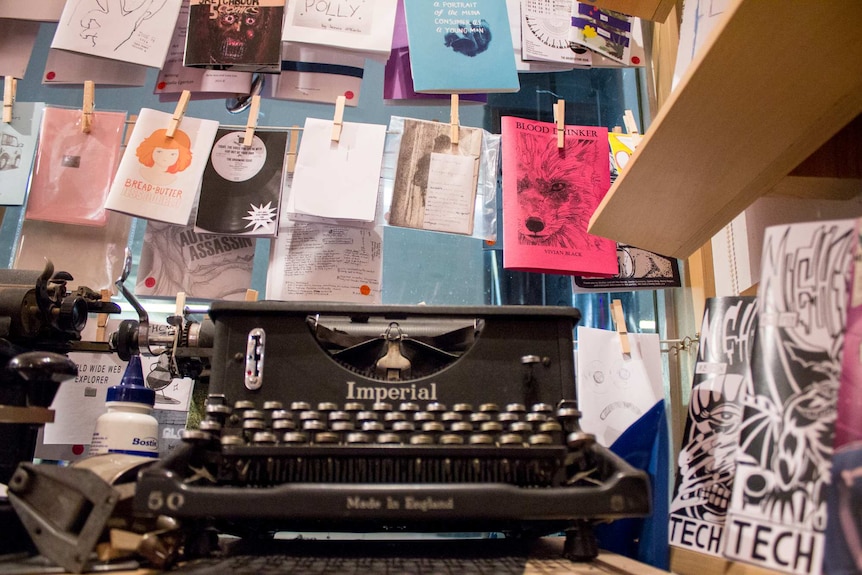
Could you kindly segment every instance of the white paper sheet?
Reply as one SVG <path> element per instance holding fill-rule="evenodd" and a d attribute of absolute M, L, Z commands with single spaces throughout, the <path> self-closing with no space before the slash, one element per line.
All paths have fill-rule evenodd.
<path fill-rule="evenodd" d="M 35 43 L 40 26 L 38 22 L 12 20 L 0 18 L 0 76 L 9 76 L 20 79 L 24 77 Z"/>
<path fill-rule="evenodd" d="M 87 80 L 91 80 L 98 86 L 143 86 L 147 78 L 147 67 L 134 64 L 111 60 L 83 54 L 54 49 L 49 49 L 42 79 L 42 84 L 82 84 Z"/>
<path fill-rule="evenodd" d="M 375 215 L 386 132 L 386 126 L 382 125 L 344 122 L 338 142 L 331 140 L 333 121 L 307 118 L 305 123 L 293 181 L 294 207 L 297 212 L 322 217 L 371 222 Z"/>
<path fill-rule="evenodd" d="M 164 63 L 182 0 L 146 0 L 135 2 L 106 2 L 98 0 L 79 0 L 75 2 L 67 2 L 57 26 L 51 47 L 160 69 Z"/>
<path fill-rule="evenodd" d="M 476 185 L 478 174 L 479 158 L 475 156 L 465 156 L 441 153 L 432 153 L 431 156 L 425 205 L 423 229 L 465 234 L 472 234 Z"/>
<path fill-rule="evenodd" d="M 658 334 L 627 334 L 631 351 L 628 355 L 622 353 L 620 336 L 617 332 L 586 327 L 577 327 L 577 393 L 579 409 L 582 413 L 580 423 L 583 430 L 596 436 L 598 443 L 608 447 L 632 424 L 664 397 L 659 340 Z"/>

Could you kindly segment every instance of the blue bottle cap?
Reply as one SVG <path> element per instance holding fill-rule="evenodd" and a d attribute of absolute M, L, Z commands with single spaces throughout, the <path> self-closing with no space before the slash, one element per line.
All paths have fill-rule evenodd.
<path fill-rule="evenodd" d="M 116 401 L 142 403 L 150 406 L 154 406 L 155 400 L 155 391 L 145 386 L 141 361 L 139 355 L 132 355 L 121 380 L 120 385 L 109 387 L 106 398 L 108 402 Z"/>

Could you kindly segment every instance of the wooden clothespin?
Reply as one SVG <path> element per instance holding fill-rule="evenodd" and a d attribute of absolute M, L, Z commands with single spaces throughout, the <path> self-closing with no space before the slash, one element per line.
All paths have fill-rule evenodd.
<path fill-rule="evenodd" d="M 258 300 L 258 294 L 257 290 L 249 289 L 247 289 L 246 292 L 245 297 L 245 301 L 249 302 L 253 302 Z"/>
<path fill-rule="evenodd" d="M 287 172 L 290 174 L 294 173 L 296 164 L 299 135 L 299 126 L 293 126 L 289 131 L 289 143 L 287 157 Z"/>
<path fill-rule="evenodd" d="M 245 134 L 243 144 L 245 147 L 249 147 L 253 144 L 254 132 L 257 127 L 258 118 L 261 100 L 259 95 L 253 95 L 248 119 L 246 126 Z"/>
<path fill-rule="evenodd" d="M 337 97 L 336 101 L 331 140 L 334 142 L 339 142 L 343 125 L 343 117 L 346 100 L 345 96 L 342 95 Z"/>
<path fill-rule="evenodd" d="M 558 149 L 563 149 L 565 146 L 565 101 L 562 99 L 558 99 L 554 107 L 554 117 L 556 126 L 557 144 Z"/>
<path fill-rule="evenodd" d="M 460 120 L 459 122 L 459 94 L 451 94 L 450 121 L 451 132 L 450 137 L 452 145 L 459 145 Z"/>
<path fill-rule="evenodd" d="M 622 306 L 620 300 L 613 300 L 611 310 L 613 319 L 617 333 L 619 334 L 622 352 L 624 354 L 630 354 L 631 352 L 630 344 Z"/>
<path fill-rule="evenodd" d="M 97 316 L 97 327 L 95 339 L 99 342 L 107 342 L 106 333 L 106 328 L 109 316 L 109 313 L 99 313 Z M 101 289 L 100 292 L 101 295 L 100 302 L 110 302 L 111 300 L 112 293 L 110 289 Z"/>
<path fill-rule="evenodd" d="M 165 135 L 169 138 L 173 138 L 185 113 L 187 107 L 191 97 L 191 92 L 187 90 L 183 90 L 180 97 Z"/>
<path fill-rule="evenodd" d="M 177 372 L 179 371 L 176 359 L 176 353 L 179 341 L 183 331 L 182 318 L 184 318 L 184 313 L 186 300 L 186 296 L 185 292 L 178 292 L 176 297 L 175 306 L 175 313 L 174 315 L 180 319 L 178 324 L 174 325 L 175 334 L 174 334 L 171 358 L 173 365 L 173 369 Z"/>
<path fill-rule="evenodd" d="M 84 82 L 84 89 L 82 111 L 82 121 L 81 128 L 83 133 L 90 133 L 92 126 L 94 110 L 95 92 L 95 86 L 94 81 L 88 81 L 90 80 Z"/>
<path fill-rule="evenodd" d="M 17 79 L 11 76 L 6 76 L 4 80 L 3 110 L 2 119 L 3 123 L 11 123 L 13 115 L 13 107 L 16 95 L 17 85 Z"/>
<path fill-rule="evenodd" d="M 632 110 L 628 109 L 624 113 L 624 123 L 626 127 L 626 131 L 631 135 L 638 136 L 639 132 L 634 117 Z"/>

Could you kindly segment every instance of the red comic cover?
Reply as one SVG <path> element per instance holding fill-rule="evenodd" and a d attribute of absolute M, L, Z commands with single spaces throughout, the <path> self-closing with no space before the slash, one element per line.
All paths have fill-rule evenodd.
<path fill-rule="evenodd" d="M 619 272 L 615 241 L 590 234 L 586 231 L 591 216 L 610 187 L 610 173 L 607 129 L 602 127 L 565 126 L 564 146 L 558 148 L 555 124 L 512 117 L 502 117 L 502 178 L 503 200 L 504 268 L 513 270 L 600 277 L 609 277 Z"/>

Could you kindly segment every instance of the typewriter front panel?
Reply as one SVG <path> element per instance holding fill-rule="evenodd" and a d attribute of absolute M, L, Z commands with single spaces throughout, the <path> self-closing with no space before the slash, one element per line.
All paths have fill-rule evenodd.
<path fill-rule="evenodd" d="M 571 308 L 427 308 L 423 306 L 378 309 L 359 306 L 302 306 L 269 302 L 235 304 L 218 303 L 211 312 L 216 326 L 216 342 L 212 365 L 211 392 L 224 394 L 229 404 L 239 400 L 303 401 L 315 405 L 321 402 L 358 402 L 391 404 L 440 402 L 449 405 L 465 403 L 477 406 L 488 403 L 551 404 L 574 397 L 573 330 L 579 314 Z"/>

